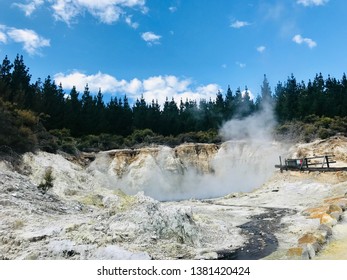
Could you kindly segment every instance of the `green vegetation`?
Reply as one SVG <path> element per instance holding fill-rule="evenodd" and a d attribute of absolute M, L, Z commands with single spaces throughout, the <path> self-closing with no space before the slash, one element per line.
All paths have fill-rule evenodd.
<path fill-rule="evenodd" d="M 38 189 L 44 193 L 45 193 L 50 189 L 53 187 L 53 183 L 54 177 L 52 175 L 52 170 L 51 168 L 47 168 L 44 175 L 43 181 L 38 185 Z"/>
<path fill-rule="evenodd" d="M 283 124 L 277 126 L 275 133 L 278 140 L 284 140 L 305 142 L 309 142 L 314 140 L 318 138 L 323 139 L 336 135 L 346 135 L 347 129 L 347 117 L 341 117 L 337 116 L 333 118 L 323 116 L 319 117 L 315 115 L 311 115 L 306 117 L 302 120 L 296 120 L 288 121 Z"/>
<path fill-rule="evenodd" d="M 0 65 L 0 147 L 7 147 L 18 153 L 39 149 L 51 152 L 59 150 L 76 155 L 81 151 L 88 152 L 153 144 L 160 144 L 173 146 L 186 142 L 217 143 L 221 141 L 217 132 L 224 122 L 232 118 L 244 118 L 262 109 L 265 103 L 273 107 L 279 125 L 276 131 L 277 137 L 286 137 L 302 141 L 309 141 L 315 138 L 325 138 L 338 133 L 346 135 L 347 99 L 347 79 L 344 73 L 340 81 L 329 76 L 326 80 L 318 73 L 312 81 L 298 83 L 292 74 L 284 83 L 278 82 L 273 94 L 265 75 L 261 89 L 261 93 L 256 100 L 251 100 L 247 86 L 242 94 L 240 87 L 233 93 L 229 86 L 224 94 L 217 92 L 214 100 L 180 100 L 178 104 L 174 99 L 166 101 L 162 107 L 153 99 L 149 104 L 142 97 L 130 105 L 127 97 L 114 97 L 105 105 L 101 89 L 96 96 L 91 94 L 87 84 L 82 94 L 74 87 L 68 92 L 58 85 L 49 76 L 42 82 L 39 78 L 35 83 L 31 83 L 31 76 L 22 56 L 17 55 L 12 63 L 6 56 Z"/>

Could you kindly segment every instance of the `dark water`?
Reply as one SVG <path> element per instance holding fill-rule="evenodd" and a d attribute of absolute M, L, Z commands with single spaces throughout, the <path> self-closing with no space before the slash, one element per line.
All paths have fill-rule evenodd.
<path fill-rule="evenodd" d="M 251 221 L 239 226 L 242 229 L 241 233 L 248 239 L 244 246 L 235 250 L 226 250 L 218 251 L 218 259 L 225 260 L 257 260 L 265 257 L 276 251 L 278 245 L 278 241 L 274 233 L 281 227 L 281 219 L 283 216 L 294 215 L 295 211 L 290 209 L 270 208 L 266 208 L 266 212 L 261 214 L 251 216 Z"/>

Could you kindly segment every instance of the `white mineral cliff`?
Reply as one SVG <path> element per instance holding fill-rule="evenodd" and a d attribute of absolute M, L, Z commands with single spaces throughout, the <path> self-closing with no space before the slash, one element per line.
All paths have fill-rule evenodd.
<path fill-rule="evenodd" d="M 264 142 L 228 141 L 219 146 L 212 144 L 186 144 L 174 148 L 164 147 L 146 148 L 135 150 L 116 150 L 99 153 L 93 163 L 88 167 L 88 171 L 103 180 L 105 185 L 112 189 L 119 188 L 128 194 L 135 194 L 141 190 L 147 195 L 162 201 L 189 199 L 201 199 L 222 196 L 233 192 L 244 191 L 249 191 L 259 186 L 272 176 L 274 169 L 274 162 L 277 162 L 279 154 L 283 153 L 283 147 L 279 144 Z"/>
<path fill-rule="evenodd" d="M 292 258 L 314 258 L 325 245 L 333 232 L 342 232 L 344 213 L 346 206 L 347 172 L 319 173 L 278 172 L 274 166 L 278 161 L 278 155 L 282 153 L 281 144 L 248 142 L 227 142 L 222 145 L 188 144 L 173 149 L 166 147 L 152 147 L 136 150 L 115 150 L 96 154 L 95 160 L 86 166 L 57 155 L 42 152 L 24 154 L 21 167 L 16 169 L 5 161 L 0 161 L 0 259 L 176 259 L 261 258 L 266 257 L 275 259 Z M 342 137 L 335 137 L 328 140 L 294 146 L 289 152 L 293 155 L 308 155 L 334 152 L 340 166 L 346 165 L 347 140 Z M 47 169 L 52 170 L 53 188 L 43 193 L 36 187 L 42 182 Z"/>

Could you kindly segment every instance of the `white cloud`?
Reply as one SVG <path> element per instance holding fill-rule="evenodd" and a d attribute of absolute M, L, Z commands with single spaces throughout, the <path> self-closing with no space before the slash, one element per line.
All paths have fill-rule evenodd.
<path fill-rule="evenodd" d="M 295 35 L 292 39 L 295 43 L 299 44 L 303 44 L 303 43 L 307 45 L 309 48 L 313 48 L 317 46 L 317 43 L 311 39 L 309 38 L 305 38 L 303 37 L 299 34 Z"/>
<path fill-rule="evenodd" d="M 78 15 L 82 15 L 87 12 L 100 21 L 104 23 L 109 24 L 119 21 L 121 17 L 132 27 L 136 28 L 138 24 L 129 21 L 128 9 L 139 10 L 144 13 L 147 13 L 148 9 L 145 5 L 146 0 L 45 0 L 27 0 L 25 4 L 21 3 L 14 3 L 14 5 L 23 10 L 26 15 L 29 16 L 40 6 L 46 2 L 49 5 L 53 12 L 53 16 L 56 20 L 64 22 L 69 25 L 75 21 Z"/>
<path fill-rule="evenodd" d="M 245 21 L 241 21 L 237 20 L 233 22 L 230 26 L 233 28 L 239 29 L 240 28 L 250 25 L 251 24 Z"/>
<path fill-rule="evenodd" d="M 263 53 L 266 49 L 266 47 L 264 46 L 260 46 L 255 49 L 260 53 Z"/>
<path fill-rule="evenodd" d="M 216 94 L 221 88 L 216 84 L 211 84 L 192 88 L 191 82 L 189 79 L 185 79 L 181 80 L 176 77 L 172 76 L 159 76 L 153 77 L 143 81 L 144 85 L 147 84 L 151 84 L 151 88 L 146 90 L 146 86 L 144 89 L 143 96 L 147 101 L 154 100 L 158 100 L 158 104 L 163 104 L 167 97 L 170 101 L 173 97 L 177 103 L 182 99 L 183 101 L 187 100 L 194 100 L 198 101 L 202 99 L 208 100 L 216 98 Z"/>
<path fill-rule="evenodd" d="M 19 9 L 23 10 L 26 16 L 30 16 L 39 6 L 43 5 L 45 1 L 43 0 L 26 0 L 27 4 L 17 3 L 13 3 L 13 6 L 17 6 Z"/>
<path fill-rule="evenodd" d="M 94 17 L 99 18 L 101 22 L 108 24 L 110 24 L 119 20 L 121 13 L 122 15 L 122 10 L 120 7 L 114 6 L 106 6 L 102 9 L 90 9 L 89 11 Z"/>
<path fill-rule="evenodd" d="M 125 92 L 131 96 L 139 96 L 143 91 L 143 85 L 142 81 L 136 78 L 133 78 L 129 83 L 128 81 L 124 87 L 124 92 Z"/>
<path fill-rule="evenodd" d="M 298 5 L 299 4 L 302 4 L 304 6 L 316 6 L 325 5 L 330 0 L 297 0 Z"/>
<path fill-rule="evenodd" d="M 7 42 L 7 36 L 4 32 L 0 31 L 0 43 L 2 43 L 6 44 Z"/>
<path fill-rule="evenodd" d="M 66 90 L 71 89 L 74 85 L 78 91 L 83 91 L 87 83 L 91 92 L 97 92 L 100 88 L 104 91 L 113 93 L 122 90 L 127 83 L 125 80 L 118 80 L 110 75 L 99 72 L 93 75 L 87 75 L 79 71 L 75 71 L 66 75 L 63 73 L 58 73 L 54 75 L 54 79 L 58 85 L 61 83 Z"/>
<path fill-rule="evenodd" d="M 37 34 L 34 30 L 26 29 L 19 29 L 2 25 L 0 27 L 0 42 L 7 44 L 11 43 L 11 41 L 23 44 L 23 48 L 28 54 L 32 55 L 39 54 L 41 48 L 50 46 L 50 40 L 43 37 Z"/>
<path fill-rule="evenodd" d="M 169 8 L 170 12 L 174 13 L 175 12 L 177 11 L 177 7 L 172 6 L 170 7 Z"/>
<path fill-rule="evenodd" d="M 249 88 L 248 90 L 247 88 L 247 91 L 251 100 L 254 100 L 254 95 Z M 241 93 L 242 97 L 244 97 L 246 93 L 246 90 L 243 90 Z"/>
<path fill-rule="evenodd" d="M 149 45 L 156 44 L 160 44 L 160 40 L 161 36 L 159 35 L 154 34 L 156 33 L 150 32 L 146 32 L 141 34 L 142 39 L 148 43 Z"/>
<path fill-rule="evenodd" d="M 54 12 L 53 14 L 54 18 L 58 21 L 62 21 L 69 25 L 76 16 L 81 12 L 79 8 L 74 2 L 74 1 L 69 2 L 65 0 L 55 0 L 52 5 L 52 8 Z"/>
<path fill-rule="evenodd" d="M 128 18 L 126 9 L 139 9 L 146 14 L 147 10 L 145 4 L 145 0 L 97 0 L 99 1 L 91 0 L 50 0 L 54 2 L 56 7 L 55 12 L 58 17 L 64 19 L 63 21 L 68 22 L 78 15 L 83 13 L 86 11 L 90 13 L 93 16 L 99 19 L 102 23 L 110 24 L 118 21 L 121 16 L 125 16 L 125 21 Z M 66 11 L 70 12 L 70 16 L 66 17 L 64 13 Z M 64 9 L 57 9 L 60 5 Z"/>
<path fill-rule="evenodd" d="M 182 78 L 182 79 L 172 75 L 150 77 L 142 80 L 135 78 L 131 80 L 120 80 L 110 75 L 99 72 L 93 75 L 87 75 L 79 71 L 75 71 L 70 74 L 58 73 L 54 75 L 54 79 L 57 84 L 61 83 L 64 89 L 68 92 L 74 85 L 78 91 L 83 92 L 85 85 L 88 84 L 90 91 L 96 93 L 100 88 L 104 93 L 119 94 L 125 94 L 133 100 L 135 100 L 143 95 L 146 101 L 158 100 L 159 104 L 163 104 L 167 98 L 174 98 L 176 102 L 183 100 L 190 99 L 200 101 L 198 100 L 204 99 L 209 100 L 210 98 L 214 99 L 218 90 L 221 90 L 220 86 L 216 84 L 210 84 L 193 87 L 191 79 Z"/>
<path fill-rule="evenodd" d="M 245 63 L 237 62 L 235 63 L 241 68 L 245 68 L 246 66 L 246 64 Z"/>
<path fill-rule="evenodd" d="M 137 29 L 139 27 L 139 23 L 135 22 L 132 21 L 132 16 L 126 16 L 125 21 L 128 25 L 134 29 Z"/>

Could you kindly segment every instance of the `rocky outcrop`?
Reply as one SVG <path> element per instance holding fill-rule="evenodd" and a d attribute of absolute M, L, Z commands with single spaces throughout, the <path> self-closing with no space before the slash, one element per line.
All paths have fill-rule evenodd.
<path fill-rule="evenodd" d="M 336 166 L 343 163 L 347 162 L 347 157 L 346 153 L 347 149 L 347 138 L 343 136 L 335 136 L 330 138 L 322 140 L 317 140 L 313 142 L 303 144 L 299 144 L 293 147 L 294 151 L 293 157 L 298 157 L 298 158 L 315 156 L 328 154 L 333 155 L 335 160 L 339 161 Z"/>
<path fill-rule="evenodd" d="M 209 173 L 214 171 L 211 165 L 211 161 L 218 151 L 219 146 L 214 144 L 185 144 L 174 148 L 164 146 L 143 148 L 139 149 L 124 149 L 105 152 L 108 156 L 112 158 L 111 167 L 114 173 L 120 178 L 129 173 L 134 168 L 144 165 L 144 162 L 148 162 L 152 161 L 154 165 L 158 166 L 163 170 L 178 174 L 184 174 L 185 171 L 192 168 L 198 173 Z"/>
<path fill-rule="evenodd" d="M 193 256 L 194 248 L 199 246 L 199 228 L 192 219 L 192 213 L 190 207 L 180 207 L 176 206 L 163 208 L 159 202 L 141 194 L 131 197 L 121 193 L 117 195 L 106 190 L 103 192 L 99 190 L 97 194 L 85 190 L 84 198 L 64 199 L 51 192 L 43 193 L 27 177 L 14 172 L 0 171 L 0 202 L 1 208 L 0 217 L 1 221 L 0 230 L 0 259 L 148 259 L 154 257 L 160 252 L 160 243 L 175 245 L 179 245 L 186 254 L 190 251 Z M 145 251 L 156 243 L 151 251 L 151 257 Z"/>
<path fill-rule="evenodd" d="M 321 206 L 316 207 L 307 209 L 302 212 L 308 219 L 319 219 L 320 226 L 314 231 L 308 232 L 298 239 L 298 247 L 293 247 L 288 250 L 287 256 L 292 259 L 311 259 L 315 257 L 327 243 L 332 234 L 332 228 L 337 225 L 341 218 L 343 213 L 347 208 L 347 198 L 344 196 L 338 196 L 340 197 L 327 198 Z"/>
<path fill-rule="evenodd" d="M 115 150 L 99 153 L 88 169 L 91 174 L 98 176 L 104 183 L 112 188 L 120 188 L 129 195 L 142 191 L 147 195 L 162 201 L 187 199 L 194 198 L 198 199 L 222 196 L 235 191 L 249 191 L 260 185 L 270 178 L 274 170 L 273 165 L 278 156 L 281 146 L 275 143 L 261 142 L 229 141 L 221 145 L 209 144 L 184 144 L 174 148 L 161 146 L 136 149 Z"/>

